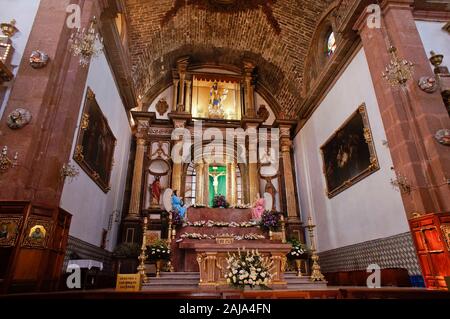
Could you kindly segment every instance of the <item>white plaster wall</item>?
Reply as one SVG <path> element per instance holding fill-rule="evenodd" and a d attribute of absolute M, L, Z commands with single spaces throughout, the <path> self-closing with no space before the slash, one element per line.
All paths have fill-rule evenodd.
<path fill-rule="evenodd" d="M 393 173 L 390 168 L 393 166 L 388 147 L 382 144 L 386 138 L 377 102 L 364 51 L 361 49 L 309 120 L 296 137 L 294 143 L 297 178 L 302 216 L 305 222 L 311 213 L 316 225 L 318 251 L 325 251 L 353 244 L 391 236 L 409 231 L 408 224 L 399 192 L 393 189 L 390 183 Z M 323 162 L 321 157 L 320 148 L 325 142 L 351 115 L 364 102 L 366 103 L 369 120 L 381 169 L 338 195 L 330 199 L 325 195 L 326 184 L 322 169 Z"/>
<path fill-rule="evenodd" d="M 272 125 L 276 119 L 275 115 L 270 106 L 263 97 L 262 97 L 257 93 L 255 93 L 255 100 L 256 106 L 255 104 L 255 109 L 258 110 L 261 105 L 265 105 L 267 110 L 269 111 L 269 118 L 262 124 L 267 125 Z"/>
<path fill-rule="evenodd" d="M 430 57 L 430 51 L 432 50 L 439 54 L 443 54 L 444 58 L 443 65 L 450 67 L 450 34 L 442 29 L 445 23 L 441 22 L 423 21 L 416 21 L 416 25 L 422 40 L 425 49 L 428 57 Z"/>
<path fill-rule="evenodd" d="M 11 38 L 12 45 L 14 49 L 11 63 L 13 67 L 12 72 L 16 75 L 30 34 L 34 21 L 40 2 L 40 0 L 0 0 L 0 23 L 9 22 L 13 19 L 17 21 L 16 26 L 19 31 Z M 0 107 L 0 118 L 1 118 L 10 94 L 10 88 L 13 84 L 14 80 L 10 82 L 4 83 L 4 86 L 8 86 L 4 101 Z"/>
<path fill-rule="evenodd" d="M 114 164 L 111 177 L 111 189 L 106 195 L 73 160 L 72 163 L 79 168 L 80 174 L 70 183 L 66 180 L 61 201 L 61 207 L 73 214 L 70 235 L 100 247 L 103 229 L 108 229 L 110 217 L 114 212 L 121 212 L 126 179 L 131 137 L 131 132 L 126 113 L 119 94 L 111 71 L 105 56 L 101 56 L 92 60 L 89 71 L 86 90 L 88 85 L 96 94 L 96 98 L 103 113 L 107 118 L 111 129 L 117 140 L 114 157 Z M 107 238 L 107 249 L 113 250 L 117 239 L 120 218 L 115 218 Z M 78 132 L 77 128 L 74 138 L 72 153 L 75 147 Z M 78 124 L 81 120 L 82 107 L 80 110 Z"/>

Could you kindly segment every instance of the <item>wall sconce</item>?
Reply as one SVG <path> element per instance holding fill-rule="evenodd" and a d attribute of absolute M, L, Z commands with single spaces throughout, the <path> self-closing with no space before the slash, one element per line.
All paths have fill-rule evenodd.
<path fill-rule="evenodd" d="M 11 160 L 8 156 L 8 147 L 6 146 L 4 146 L 0 155 L 0 173 L 3 173 L 7 171 L 8 169 L 13 168 L 17 166 L 18 154 L 18 152 L 15 153 L 13 158 Z"/>
<path fill-rule="evenodd" d="M 10 38 L 10 37 L 14 36 L 14 35 L 18 30 L 15 25 L 16 25 L 16 20 L 14 19 L 7 23 L 1 23 L 0 26 L 2 33 L 6 36 Z"/>
<path fill-rule="evenodd" d="M 391 60 L 389 64 L 386 68 L 385 72 L 382 74 L 384 79 L 393 87 L 404 86 L 408 80 L 412 78 L 414 71 L 414 64 L 406 59 L 402 59 L 397 56 L 397 49 L 392 46 L 388 49 L 391 56 Z"/>
<path fill-rule="evenodd" d="M 395 188 L 399 190 L 402 194 L 409 194 L 411 191 L 411 186 L 407 178 L 403 175 L 399 173 L 395 172 L 396 174 L 396 179 L 391 179 L 391 185 Z M 391 168 L 391 170 L 394 170 L 394 168 Z"/>
<path fill-rule="evenodd" d="M 60 173 L 62 180 L 64 180 L 67 178 L 69 178 L 69 183 L 71 183 L 75 177 L 76 177 L 79 175 L 79 171 L 73 164 L 69 163 L 62 165 L 62 167 Z"/>

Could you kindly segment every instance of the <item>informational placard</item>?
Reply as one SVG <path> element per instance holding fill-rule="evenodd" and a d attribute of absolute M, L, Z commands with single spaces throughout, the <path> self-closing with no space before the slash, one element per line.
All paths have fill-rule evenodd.
<path fill-rule="evenodd" d="M 138 274 L 119 274 L 117 277 L 116 286 L 116 290 L 118 291 L 129 292 L 133 292 L 140 291 L 141 289 L 141 282 L 140 275 Z"/>

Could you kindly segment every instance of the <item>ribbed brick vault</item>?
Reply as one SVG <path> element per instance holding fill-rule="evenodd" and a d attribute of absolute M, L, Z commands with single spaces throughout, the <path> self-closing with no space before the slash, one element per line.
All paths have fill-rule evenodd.
<path fill-rule="evenodd" d="M 236 12 L 220 12 L 193 4 L 183 5 L 166 23 L 162 23 L 166 14 L 173 8 L 175 0 L 125 0 L 129 26 L 129 40 L 133 66 L 133 75 L 138 95 L 144 96 L 155 86 L 167 83 L 171 75 L 170 70 L 175 64 L 175 60 L 181 56 L 190 55 L 193 63 L 208 64 L 231 65 L 241 67 L 243 59 L 251 59 L 257 66 L 258 82 L 268 89 L 271 94 L 286 113 L 294 113 L 301 104 L 301 88 L 304 63 L 317 20 L 333 0 L 273 0 L 271 7 L 273 16 L 278 22 L 281 31 L 275 29 L 262 5 L 254 9 L 247 9 Z"/>

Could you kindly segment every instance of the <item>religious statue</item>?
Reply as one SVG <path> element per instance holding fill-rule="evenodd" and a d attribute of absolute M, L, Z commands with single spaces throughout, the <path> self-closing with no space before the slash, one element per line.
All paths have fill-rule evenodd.
<path fill-rule="evenodd" d="M 223 103 L 226 99 L 228 95 L 228 90 L 224 89 L 220 94 L 219 89 L 218 82 L 214 82 L 213 86 L 211 88 L 210 92 L 209 111 L 209 116 L 212 118 L 219 118 L 223 119 L 224 118 L 224 114 Z"/>
<path fill-rule="evenodd" d="M 275 211 L 275 195 L 277 191 L 276 191 L 275 187 L 272 182 L 272 178 L 270 177 L 266 177 L 265 179 L 266 181 L 265 192 L 270 194 L 272 197 L 272 206 L 271 210 L 274 211 Z"/>
<path fill-rule="evenodd" d="M 174 189 L 171 200 L 172 204 L 172 208 L 173 210 L 178 212 L 181 217 L 184 218 L 187 208 L 182 205 L 184 204 L 183 202 L 181 198 L 182 197 L 178 197 L 176 189 L 175 191 Z"/>
<path fill-rule="evenodd" d="M 151 185 L 151 194 L 152 198 L 151 205 L 154 207 L 159 206 L 160 201 L 161 191 L 160 176 L 156 176 L 154 181 Z"/>
<path fill-rule="evenodd" d="M 221 176 L 225 176 L 226 174 L 222 172 L 223 173 L 210 173 L 209 176 L 211 176 L 213 179 L 213 181 L 214 195 L 216 195 L 218 194 L 219 178 Z"/>
<path fill-rule="evenodd" d="M 257 220 L 255 221 L 261 220 L 261 217 L 265 210 L 265 202 L 264 198 L 261 198 L 258 193 L 255 203 L 253 204 L 253 208 L 251 209 L 252 213 L 252 216 L 253 220 Z"/>

